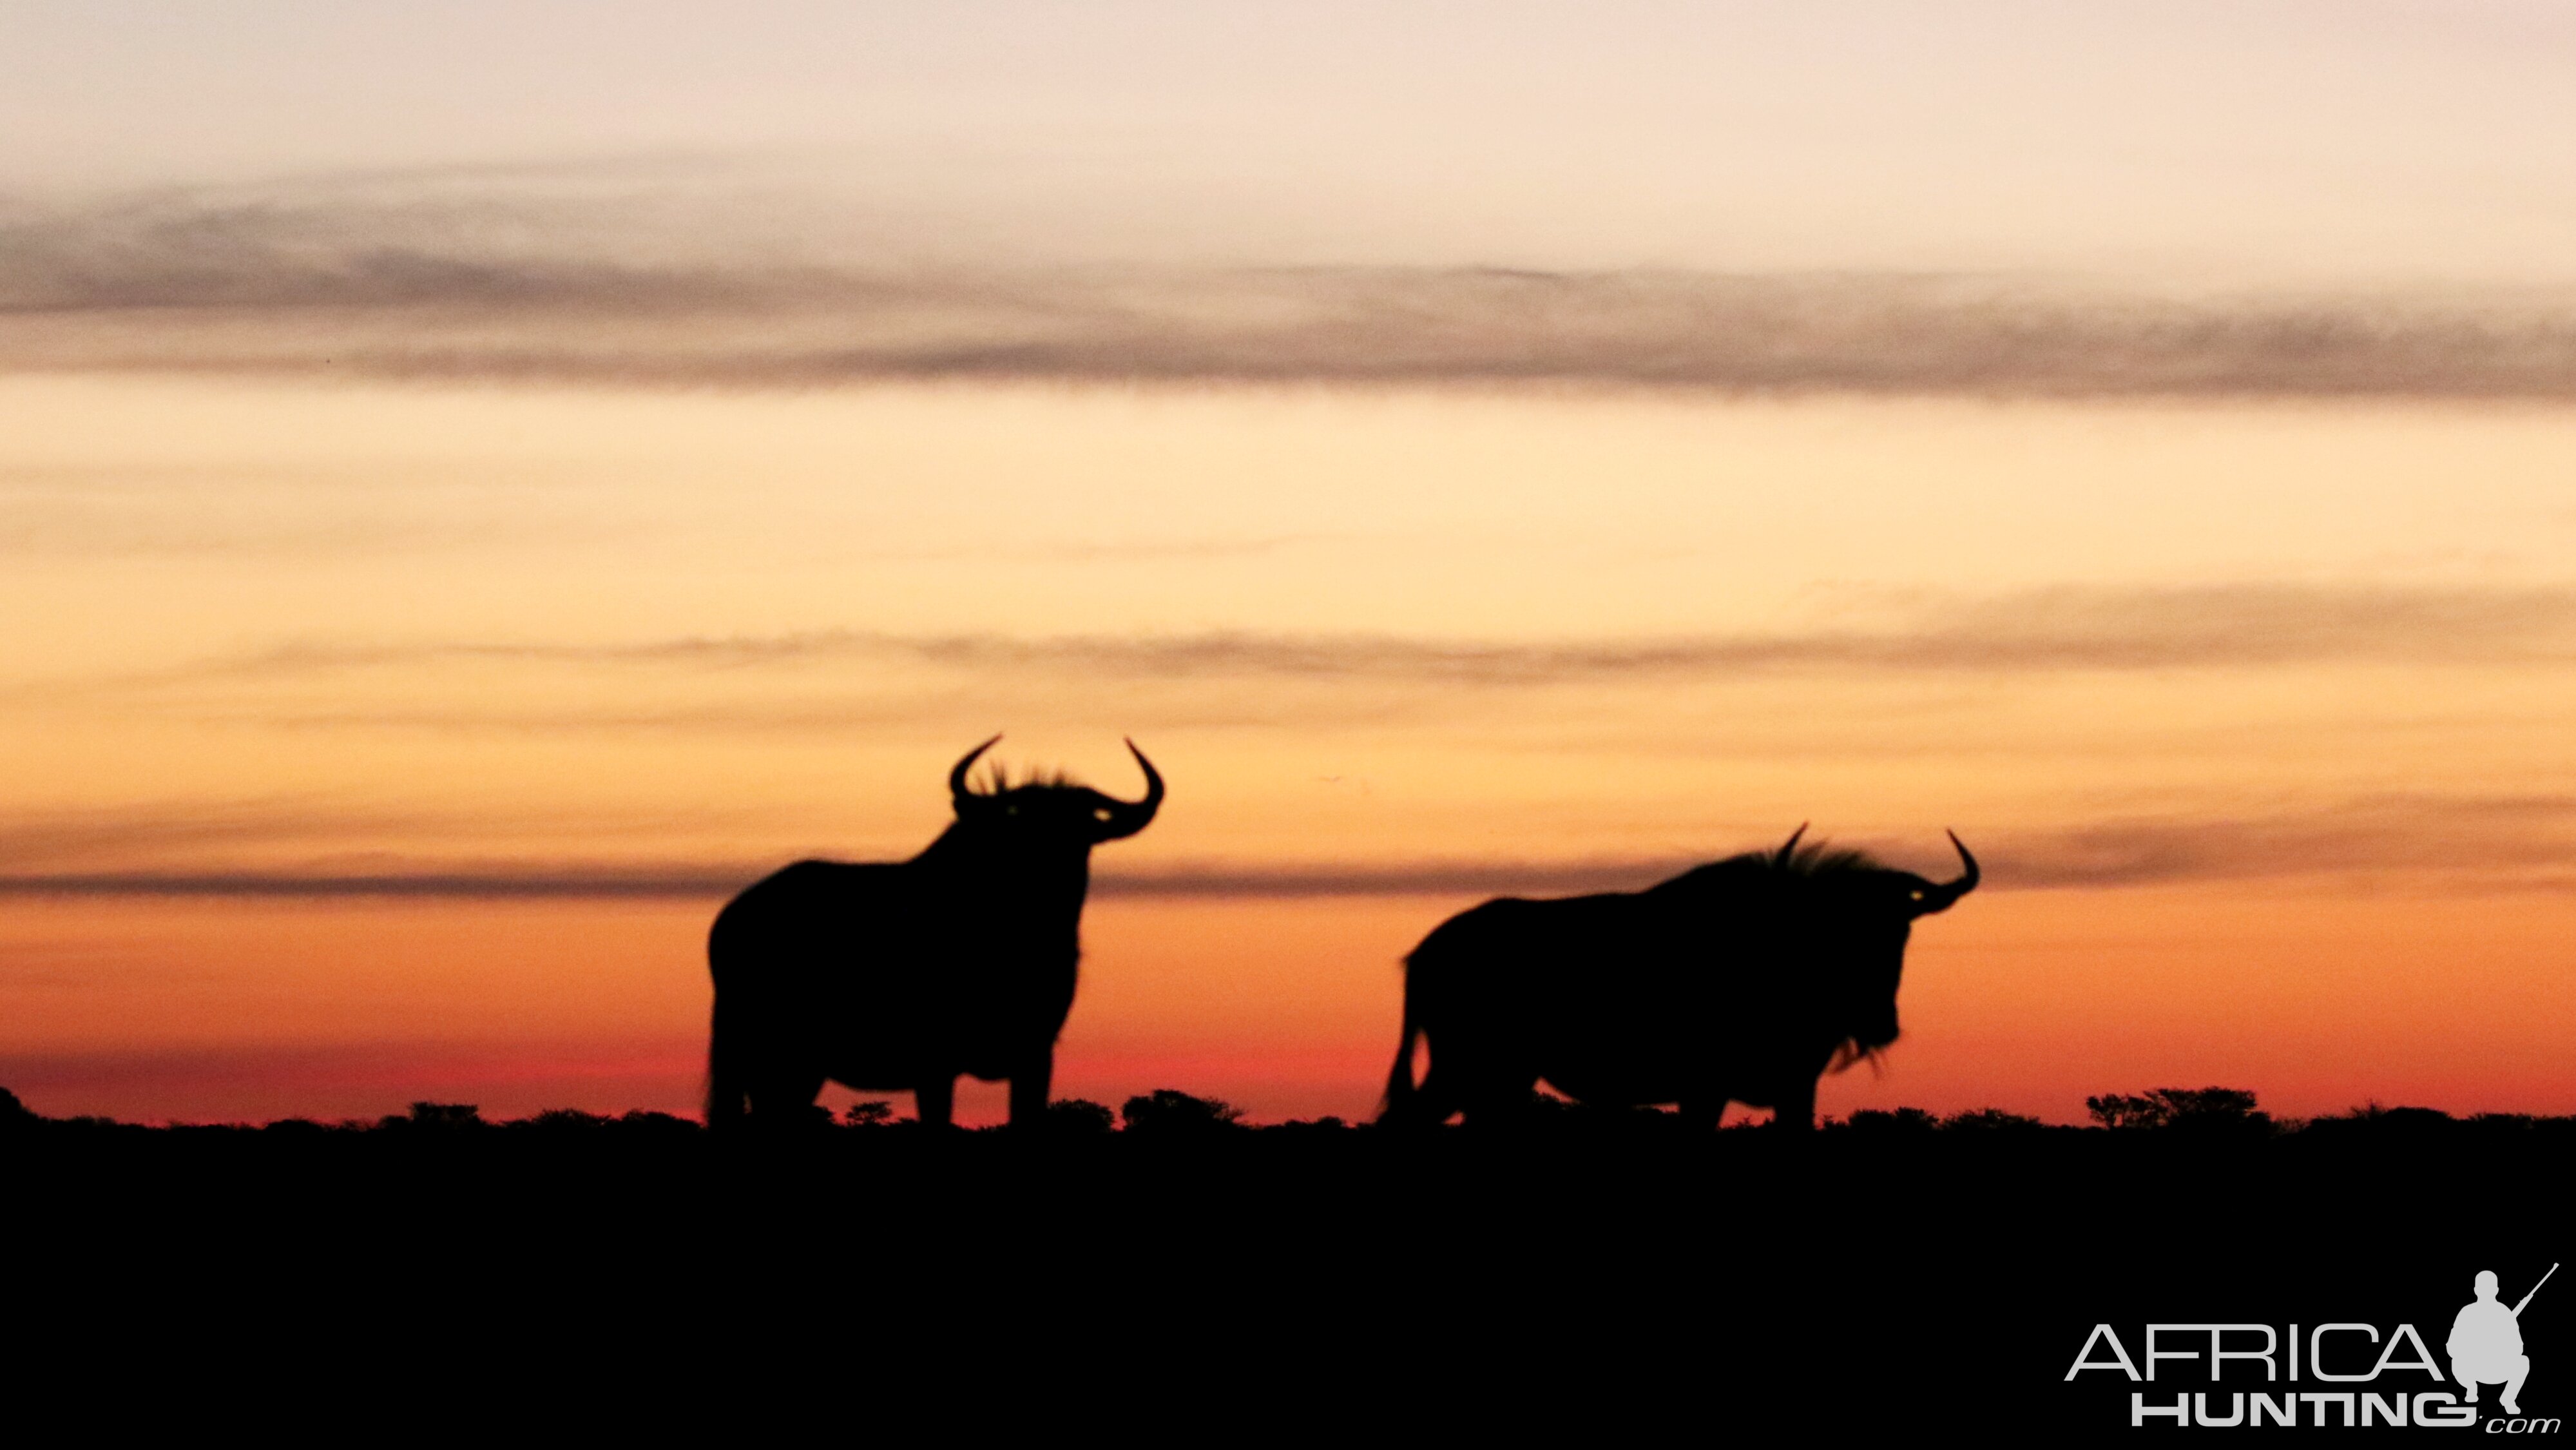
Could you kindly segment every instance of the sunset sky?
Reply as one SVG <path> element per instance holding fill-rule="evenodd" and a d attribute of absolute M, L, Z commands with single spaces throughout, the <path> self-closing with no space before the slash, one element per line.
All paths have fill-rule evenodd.
<path fill-rule="evenodd" d="M 0 1080 L 40 1112 L 184 1121 L 375 1115 L 425 1097 L 509 1113 L 695 1107 L 705 1039 L 704 927 L 729 891 L 800 855 L 899 858 L 943 827 L 949 763 L 996 730 L 999 757 L 1133 795 L 1132 735 L 1171 781 L 1161 819 L 1101 853 L 1057 1091 L 1106 1101 L 1164 1086 L 1225 1097 L 1262 1119 L 1369 1112 L 1395 1041 L 1400 955 L 1446 915 L 1491 895 L 1619 888 L 1810 830 L 1946 876 L 1948 827 L 1985 859 L 1990 886 L 1918 929 L 1885 1070 L 1828 1079 L 1822 1108 L 1989 1106 L 2080 1122 L 2087 1093 L 2226 1083 L 2295 1115 L 2379 1103 L 2576 1113 L 2576 11 L 2545 3 L 1620 4 L 14 5 L 0 13 L 0 738 Z"/>

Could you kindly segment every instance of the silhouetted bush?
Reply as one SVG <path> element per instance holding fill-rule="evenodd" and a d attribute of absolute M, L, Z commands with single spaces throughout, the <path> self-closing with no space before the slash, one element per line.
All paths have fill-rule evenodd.
<path fill-rule="evenodd" d="M 1846 1126 L 1855 1131 L 1877 1134 L 1921 1134 L 1933 1132 L 1939 1125 L 1938 1120 L 1926 1110 L 1910 1107 L 1900 1107 L 1892 1111 L 1862 1110 L 1851 1113 Z"/>
<path fill-rule="evenodd" d="M 532 1118 L 515 1123 L 510 1126 L 557 1132 L 595 1131 L 609 1126 L 612 1120 L 603 1116 L 570 1109 L 543 1110 Z"/>
<path fill-rule="evenodd" d="M 1161 1089 L 1147 1095 L 1130 1097 L 1120 1111 L 1127 1131 L 1155 1134 L 1207 1133 L 1237 1128 L 1243 1111 L 1218 1099 L 1197 1097 L 1171 1089 Z"/>
<path fill-rule="evenodd" d="M 27 1109 L 14 1093 L 4 1088 L 0 1088 L 0 1132 L 32 1127 L 41 1121 L 38 1115 Z"/>
<path fill-rule="evenodd" d="M 2273 1126 L 2269 1115 L 2257 1111 L 2255 1092 L 2214 1086 L 2196 1090 L 2158 1088 L 2139 1096 L 2108 1094 L 2086 1098 L 2088 1112 L 2100 1126 L 2115 1129 L 2160 1129 L 2199 1132 L 2269 1132 Z"/>
<path fill-rule="evenodd" d="M 2329 1115 L 2310 1120 L 2301 1132 L 2328 1139 L 2345 1136 L 2422 1138 L 2457 1126 L 2456 1120 L 2438 1110 L 2416 1107 L 2384 1107 L 2373 1102 L 2338 1115 Z"/>
<path fill-rule="evenodd" d="M 872 1100 L 852 1104 L 842 1112 L 842 1122 L 852 1128 L 871 1128 L 887 1126 L 895 1121 L 893 1103 L 883 1100 Z"/>
<path fill-rule="evenodd" d="M 1941 1126 L 1946 1131 L 1990 1132 L 1995 1131 L 2025 1131 L 2041 1129 L 2046 1125 L 2039 1119 L 1989 1107 L 1957 1113 L 1944 1120 Z"/>
<path fill-rule="evenodd" d="M 487 1126 L 480 1117 L 478 1104 L 446 1104 L 424 1101 L 411 1103 L 408 1116 L 388 1116 L 380 1126 L 438 1130 L 454 1130 Z"/>
<path fill-rule="evenodd" d="M 1045 1126 L 1053 1133 L 1068 1136 L 1097 1136 L 1111 1133 L 1116 1125 L 1116 1116 L 1107 1105 L 1084 1099 L 1066 1099 L 1050 1103 L 1046 1109 Z"/>

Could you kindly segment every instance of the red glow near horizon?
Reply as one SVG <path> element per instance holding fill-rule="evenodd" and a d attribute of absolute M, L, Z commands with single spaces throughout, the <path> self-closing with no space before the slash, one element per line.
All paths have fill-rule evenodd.
<path fill-rule="evenodd" d="M 0 1078 L 39 1112 L 162 1122 L 373 1117 L 421 1100 L 475 1102 L 491 1117 L 549 1110 L 697 1112 L 707 998 L 700 944 L 708 907 L 672 904 L 20 902 L 7 913 L 0 946 L 26 965 L 8 981 Z M 2576 925 L 2576 903 L 2556 898 L 2368 898 L 2171 892 L 1984 892 L 1919 928 L 1901 1001 L 1906 1031 L 1877 1073 L 1864 1066 L 1824 1082 L 1822 1112 L 1916 1106 L 1943 1113 L 1988 1106 L 2080 1123 L 2087 1094 L 2215 1084 L 2252 1088 L 2273 1113 L 2313 1116 L 2376 1101 L 2471 1111 L 2576 1112 L 2576 1075 L 2549 1030 L 2570 987 L 2532 946 Z M 1258 1121 L 1371 1114 L 1395 1039 L 1401 953 L 1459 902 L 1394 898 L 1299 902 L 1096 902 L 1090 911 L 1084 988 L 1062 1042 L 1055 1094 L 1107 1102 L 1165 1087 L 1233 1101 Z M 960 1121 L 999 1121 L 1004 1088 L 961 1083 Z M 907 1096 L 832 1089 L 832 1105 L 884 1096 L 908 1115 Z"/>

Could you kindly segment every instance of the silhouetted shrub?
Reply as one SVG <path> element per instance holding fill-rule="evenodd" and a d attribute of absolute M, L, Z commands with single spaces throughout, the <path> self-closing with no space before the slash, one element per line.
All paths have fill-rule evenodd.
<path fill-rule="evenodd" d="M 479 1106 L 470 1104 L 444 1104 L 425 1101 L 412 1102 L 408 1117 L 389 1117 L 383 1120 L 382 1126 L 443 1130 L 451 1130 L 486 1126 L 479 1116 Z"/>
<path fill-rule="evenodd" d="M 282 1137 L 307 1138 L 326 1134 L 334 1130 L 314 1120 L 302 1118 L 291 1118 L 269 1122 L 261 1131 L 265 1133 Z"/>
<path fill-rule="evenodd" d="M 2086 1098 L 2088 1112 L 2100 1126 L 2113 1129 L 2174 1129 L 2198 1132 L 2268 1132 L 2273 1125 L 2269 1116 L 2257 1111 L 2255 1092 L 2214 1086 L 2196 1090 L 2158 1088 L 2139 1096 L 2108 1094 Z"/>
<path fill-rule="evenodd" d="M 617 1124 L 621 1130 L 631 1132 L 648 1132 L 660 1135 L 687 1135 L 702 1131 L 702 1125 L 694 1120 L 659 1111 L 631 1110 L 617 1118 Z"/>
<path fill-rule="evenodd" d="M 2137 1129 L 2163 1127 L 2170 1116 L 2166 1107 L 2151 1096 L 2104 1094 L 2086 1098 L 2088 1113 L 2098 1126 L 2108 1129 Z"/>
<path fill-rule="evenodd" d="M 16 1129 L 32 1127 L 42 1120 L 37 1115 L 27 1108 L 14 1093 L 4 1088 L 0 1088 L 0 1132 Z"/>
<path fill-rule="evenodd" d="M 843 1111 L 842 1119 L 845 1125 L 854 1128 L 870 1128 L 886 1126 L 894 1122 L 894 1111 L 891 1101 L 872 1100 L 852 1104 Z"/>
<path fill-rule="evenodd" d="M 524 1126 L 535 1129 L 559 1132 L 594 1131 L 608 1126 L 612 1120 L 605 1117 L 571 1109 L 543 1110 L 532 1118 L 523 1121 Z"/>
<path fill-rule="evenodd" d="M 2043 1128 L 2045 1124 L 2039 1119 L 1989 1107 L 1957 1113 L 1944 1120 L 1942 1126 L 1945 1131 L 1989 1132 L 1994 1131 L 2025 1131 Z"/>
<path fill-rule="evenodd" d="M 1242 1111 L 1218 1099 L 1197 1097 L 1171 1089 L 1161 1089 L 1149 1095 L 1130 1097 L 1120 1111 L 1127 1131 L 1151 1133 L 1202 1133 L 1226 1130 L 1238 1126 Z"/>
<path fill-rule="evenodd" d="M 1050 1103 L 1047 1107 L 1044 1122 L 1050 1132 L 1068 1136 L 1096 1136 L 1111 1133 L 1116 1125 L 1116 1116 L 1107 1105 L 1084 1099 L 1067 1099 Z"/>
<path fill-rule="evenodd" d="M 2326 1138 L 2360 1135 L 2379 1137 L 2423 1137 L 2455 1126 L 2455 1121 L 2447 1114 L 2435 1109 L 2415 1107 L 2385 1107 L 2372 1103 L 2338 1114 L 2311 1119 L 2302 1132 Z"/>
<path fill-rule="evenodd" d="M 1938 1127 L 1938 1121 L 1929 1111 L 1912 1107 L 1901 1107 L 1892 1111 L 1872 1110 L 1859 1110 L 1850 1115 L 1846 1125 L 1852 1130 L 1877 1134 L 1914 1134 L 1929 1133 Z"/>

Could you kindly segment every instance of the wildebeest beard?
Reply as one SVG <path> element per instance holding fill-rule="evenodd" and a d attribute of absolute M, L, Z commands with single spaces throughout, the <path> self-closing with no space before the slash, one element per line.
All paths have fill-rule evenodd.
<path fill-rule="evenodd" d="M 1886 1049 L 1896 1039 L 1891 1035 L 1884 1040 L 1866 1043 L 1857 1037 L 1848 1037 L 1836 1047 L 1828 1068 L 1829 1073 L 1839 1074 L 1864 1061 L 1868 1062 L 1875 1076 L 1883 1070 Z"/>

